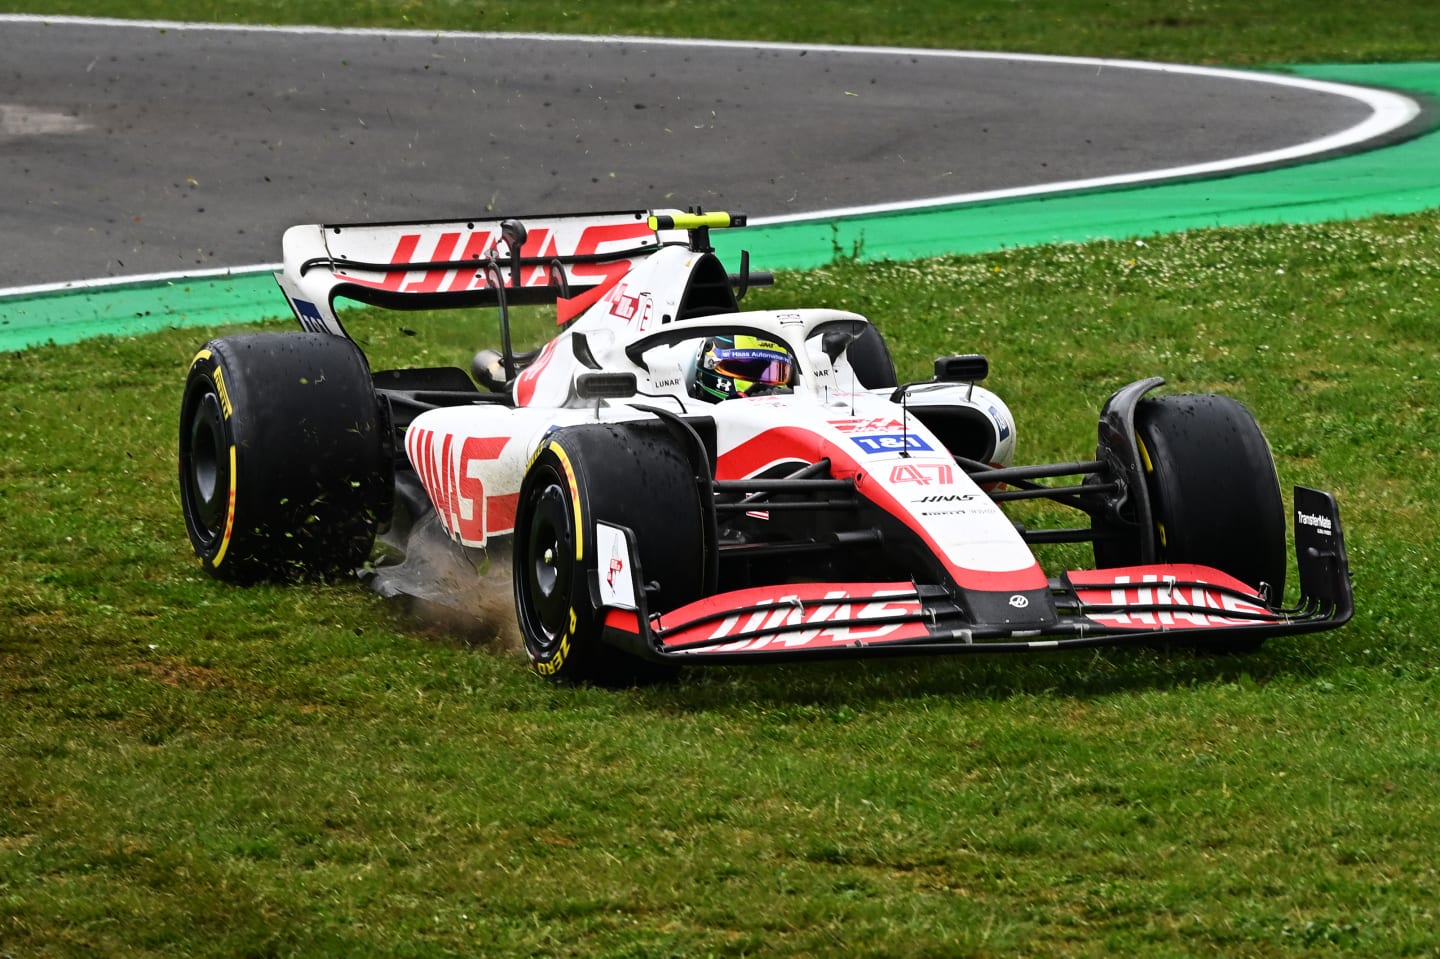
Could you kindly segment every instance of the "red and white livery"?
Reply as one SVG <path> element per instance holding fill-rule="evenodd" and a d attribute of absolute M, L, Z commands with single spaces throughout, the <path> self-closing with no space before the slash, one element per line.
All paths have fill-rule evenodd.
<path fill-rule="evenodd" d="M 500 317 L 500 348 L 480 352 L 472 369 L 375 371 L 345 399 L 367 416 L 373 398 L 385 493 L 358 500 L 336 482 L 322 492 L 374 517 L 369 535 L 389 524 L 401 552 L 422 555 L 415 537 L 443 537 L 457 553 L 511 548 L 517 616 L 533 666 L 547 677 L 624 682 L 671 663 L 1052 648 L 1175 637 L 1228 649 L 1251 648 L 1270 635 L 1330 628 L 1348 620 L 1352 603 L 1338 511 L 1330 495 L 1298 487 L 1293 495 L 1300 598 L 1286 606 L 1286 510 L 1267 443 L 1244 406 L 1220 396 L 1149 396 L 1163 381 L 1152 377 L 1119 389 L 1101 411 L 1095 455 L 1067 463 L 1017 466 L 1015 417 L 999 396 L 982 386 L 989 364 L 973 353 L 939 358 L 930 378 L 901 383 L 879 328 L 852 311 L 811 307 L 742 309 L 742 298 L 769 275 L 723 267 L 710 244 L 710 230 L 743 225 L 743 216 L 669 211 L 630 212 L 409 224 L 293 227 L 286 235 L 280 284 L 306 334 L 300 351 L 353 349 L 335 304 L 341 297 L 395 309 L 493 307 Z M 249 377 L 247 396 L 265 393 L 264 375 L 230 361 L 235 345 L 218 349 L 220 370 L 196 366 L 182 416 L 182 485 L 193 542 L 207 568 L 224 575 L 213 548 L 221 524 L 236 520 L 211 494 L 231 445 L 234 424 L 204 402 L 206 385 Z M 558 333 L 538 350 L 519 354 L 510 345 L 510 307 L 554 302 Z M 1079 524 L 1036 530 L 1017 523 L 1007 503 L 1040 497 L 1075 509 Z M 1094 569 L 1048 571 L 1039 560 L 1048 544 L 1093 543 Z M 414 592 L 418 559 L 374 568 L 377 589 Z M 350 482 L 376 458 L 352 453 L 320 468 Z M 239 549 L 250 574 L 267 569 L 263 536 Z"/>

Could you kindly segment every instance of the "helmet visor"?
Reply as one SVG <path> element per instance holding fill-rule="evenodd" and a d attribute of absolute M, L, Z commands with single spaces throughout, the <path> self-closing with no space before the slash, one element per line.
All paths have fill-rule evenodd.
<path fill-rule="evenodd" d="M 720 349 L 716 351 L 714 370 L 719 374 L 741 382 L 766 386 L 783 386 L 790 382 L 793 364 L 789 355 L 785 351 L 756 347 L 738 347 L 731 349 Z"/>

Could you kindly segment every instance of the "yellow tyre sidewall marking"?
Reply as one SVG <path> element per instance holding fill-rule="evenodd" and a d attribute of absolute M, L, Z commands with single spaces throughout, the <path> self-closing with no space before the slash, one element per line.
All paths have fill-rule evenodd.
<path fill-rule="evenodd" d="M 560 462 L 570 490 L 574 515 L 575 539 L 575 558 L 577 562 L 582 560 L 584 554 L 583 550 L 584 538 L 582 522 L 582 514 L 579 491 L 572 465 L 564 449 L 559 444 L 553 443 L 549 446 Z"/>
<path fill-rule="evenodd" d="M 227 551 L 233 533 L 235 513 L 237 481 L 236 472 L 236 464 L 237 454 L 236 447 L 232 444 L 229 448 L 229 484 L 225 525 L 219 548 L 211 562 L 213 566 L 219 567 Z"/>
<path fill-rule="evenodd" d="M 573 467 L 565 450 L 556 442 L 547 445 L 559 462 L 570 491 L 574 517 L 575 557 L 578 564 L 583 558 L 583 537 L 582 514 L 579 491 Z M 534 669 L 544 676 L 552 676 L 563 668 L 571 649 L 571 640 L 578 624 L 578 617 L 572 604 L 569 610 L 569 615 L 565 630 L 556 645 L 554 654 L 546 660 L 533 662 Z"/>
<path fill-rule="evenodd" d="M 237 492 L 237 449 L 233 443 L 229 446 L 228 457 L 229 463 L 227 501 L 225 525 L 220 541 L 219 547 L 210 562 L 211 567 L 220 567 L 226 554 L 233 535 Z M 232 418 L 233 407 L 224 378 L 222 368 L 214 360 L 213 353 L 208 349 L 201 349 L 192 360 L 191 367 L 210 360 L 213 368 L 212 378 L 221 404 L 222 414 L 226 422 Z"/>
<path fill-rule="evenodd" d="M 1155 469 L 1153 461 L 1144 442 L 1137 436 L 1136 440 L 1144 469 L 1147 474 L 1155 474 Z M 1164 548 L 1168 545 L 1166 530 L 1164 524 L 1154 517 L 1152 512 L 1152 518 L 1158 534 L 1160 546 Z"/>

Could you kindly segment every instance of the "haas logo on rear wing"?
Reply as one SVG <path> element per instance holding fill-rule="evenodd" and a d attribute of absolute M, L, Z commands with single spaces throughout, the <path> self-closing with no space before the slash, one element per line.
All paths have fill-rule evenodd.
<path fill-rule="evenodd" d="M 501 291 L 513 302 L 552 302 L 568 298 L 593 302 L 645 257 L 660 247 L 656 218 L 644 210 L 607 214 L 369 225 L 308 225 L 292 227 L 284 236 L 284 270 L 275 276 L 303 328 L 345 336 L 335 314 L 334 301 L 340 297 L 389 308 L 496 305 Z"/>

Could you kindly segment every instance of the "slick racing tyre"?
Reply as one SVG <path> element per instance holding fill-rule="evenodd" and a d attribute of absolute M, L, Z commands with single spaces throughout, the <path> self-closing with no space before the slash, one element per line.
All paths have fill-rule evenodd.
<path fill-rule="evenodd" d="M 378 526 L 388 518 L 393 496 L 393 463 L 386 423 L 363 354 L 350 340 L 326 334 L 296 332 L 240 335 L 210 341 L 193 359 L 184 390 L 179 423 L 179 479 L 182 507 L 189 537 L 203 568 L 219 579 L 241 583 L 350 571 L 368 558 Z"/>
<path fill-rule="evenodd" d="M 670 610 L 702 597 L 707 559 L 705 510 L 712 508 L 702 497 L 693 467 L 663 424 L 657 422 L 641 424 L 594 424 L 561 429 L 548 436 L 522 482 L 516 518 L 513 572 L 516 613 L 531 667 L 547 679 L 620 686 L 662 678 L 674 671 L 603 643 L 603 615 L 594 592 L 608 557 L 598 555 L 596 525 L 600 520 L 633 531 L 643 575 L 653 587 L 645 593 L 650 613 Z"/>
<path fill-rule="evenodd" d="M 1274 604 L 1283 598 L 1287 565 L 1285 512 L 1272 453 L 1257 422 L 1243 404 L 1224 396 L 1206 394 L 1168 396 L 1145 399 L 1136 406 L 1135 429 L 1151 505 L 1153 526 L 1116 541 L 1097 539 L 1094 552 L 1100 566 L 1126 566 L 1140 561 L 1141 537 L 1149 537 L 1159 562 L 1196 564 L 1214 567 L 1257 589 L 1264 583 Z M 1235 641 L 1223 647 L 1228 651 L 1241 651 L 1259 646 L 1259 641 Z"/>

